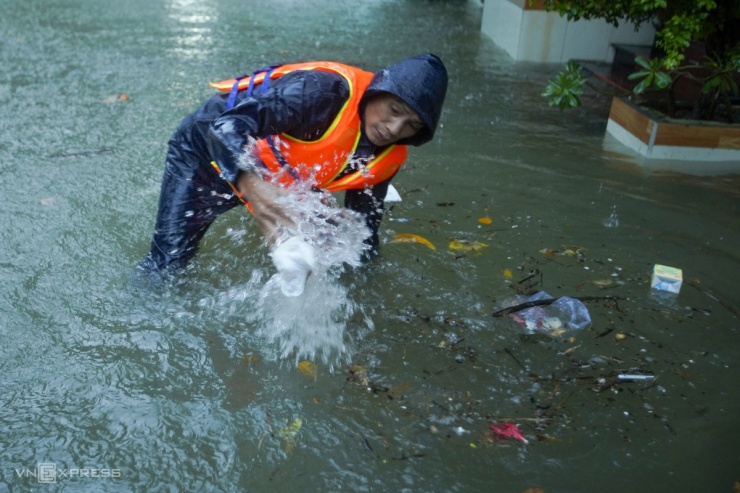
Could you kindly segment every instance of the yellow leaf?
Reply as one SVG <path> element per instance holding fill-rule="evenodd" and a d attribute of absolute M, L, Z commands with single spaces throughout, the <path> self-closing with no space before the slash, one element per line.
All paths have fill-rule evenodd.
<path fill-rule="evenodd" d="M 300 430 L 302 426 L 302 421 L 300 418 L 296 418 L 293 422 L 286 427 L 279 429 L 279 436 L 284 439 L 285 448 L 287 453 L 290 454 L 292 453 L 295 447 L 296 441 L 299 436 Z"/>
<path fill-rule="evenodd" d="M 509 269 L 505 269 L 503 273 L 505 279 L 511 280 L 513 278 L 513 274 L 511 270 Z"/>
<path fill-rule="evenodd" d="M 296 418 L 293 422 L 286 427 L 280 429 L 279 434 L 282 437 L 288 439 L 295 439 L 299 432 L 302 426 L 302 418 Z"/>
<path fill-rule="evenodd" d="M 449 249 L 453 250 L 472 251 L 477 252 L 489 246 L 489 245 L 481 242 L 475 241 L 461 240 L 453 239 L 449 245 Z"/>
<path fill-rule="evenodd" d="M 298 370 L 305 375 L 313 378 L 317 378 L 318 374 L 316 365 L 310 361 L 304 360 L 298 363 Z"/>
<path fill-rule="evenodd" d="M 585 249 L 583 247 L 575 246 L 570 246 L 565 248 L 562 252 L 563 255 L 565 255 L 573 257 L 577 257 L 582 256 Z"/>
<path fill-rule="evenodd" d="M 478 223 L 485 225 L 489 225 L 493 222 L 491 218 L 486 216 L 487 217 L 481 217 L 477 219 Z"/>
<path fill-rule="evenodd" d="M 403 233 L 399 233 L 394 235 L 392 240 L 389 242 L 393 243 L 397 242 L 406 243 L 419 243 L 424 245 L 428 247 L 433 250 L 436 250 L 436 248 L 430 241 L 423 237 L 415 234 Z"/>

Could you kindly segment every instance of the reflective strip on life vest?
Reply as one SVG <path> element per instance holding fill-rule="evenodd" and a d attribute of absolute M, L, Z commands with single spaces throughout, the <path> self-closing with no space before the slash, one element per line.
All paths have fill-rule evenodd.
<path fill-rule="evenodd" d="M 356 189 L 362 189 L 368 186 L 382 182 L 392 177 L 406 160 L 407 154 L 406 146 L 391 146 L 361 169 L 354 172 L 350 173 L 345 176 L 330 182 L 322 188 L 333 193 L 343 190 Z M 388 159 L 391 164 L 385 164 Z M 378 166 L 379 163 L 383 163 L 383 166 Z"/>

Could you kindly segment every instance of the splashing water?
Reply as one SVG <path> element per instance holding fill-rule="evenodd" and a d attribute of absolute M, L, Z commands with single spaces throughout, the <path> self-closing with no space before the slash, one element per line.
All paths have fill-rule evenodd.
<path fill-rule="evenodd" d="M 307 281 L 303 294 L 296 297 L 285 296 L 281 291 L 277 274 L 273 275 L 260 287 L 254 309 L 247 317 L 247 321 L 256 328 L 256 335 L 277 347 L 280 358 L 287 358 L 294 353 L 296 361 L 303 359 L 320 360 L 331 366 L 350 360 L 352 341 L 346 330 L 347 324 L 359 307 L 350 299 L 348 289 L 339 282 L 341 275 L 348 269 L 360 266 L 362 256 L 369 247 L 363 242 L 370 234 L 363 216 L 353 211 L 339 207 L 332 195 L 314 191 L 309 182 L 300 182 L 291 186 L 291 193 L 276 200 L 296 222 L 297 229 L 294 233 L 314 248 L 316 257 L 315 266 Z M 365 324 L 368 328 L 372 323 L 366 318 Z"/>
<path fill-rule="evenodd" d="M 612 211 L 609 217 L 603 221 L 604 226 L 608 228 L 617 228 L 619 225 L 619 219 L 616 210 L 616 205 L 612 206 Z"/>

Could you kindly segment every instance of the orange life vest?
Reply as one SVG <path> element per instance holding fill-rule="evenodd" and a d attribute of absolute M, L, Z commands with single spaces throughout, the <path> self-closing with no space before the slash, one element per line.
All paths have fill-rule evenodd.
<path fill-rule="evenodd" d="M 407 156 L 406 145 L 392 145 L 359 169 L 338 178 L 348 165 L 357 147 L 361 132 L 361 122 L 359 112 L 359 103 L 374 74 L 354 67 L 334 62 L 320 61 L 283 65 L 240 79 L 230 79 L 209 84 L 221 91 L 228 92 L 235 88 L 242 90 L 263 82 L 268 73 L 270 81 L 295 70 L 319 70 L 338 74 L 348 82 L 349 97 L 325 133 L 316 140 L 305 141 L 283 134 L 262 139 L 257 141 L 255 151 L 270 171 L 277 173 L 283 183 L 288 184 L 295 179 L 310 180 L 316 187 L 332 192 L 351 189 L 360 189 L 377 184 L 388 179 L 400 168 Z"/>

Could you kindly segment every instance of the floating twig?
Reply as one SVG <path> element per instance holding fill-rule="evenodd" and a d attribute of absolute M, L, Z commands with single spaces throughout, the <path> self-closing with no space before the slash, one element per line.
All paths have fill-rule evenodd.
<path fill-rule="evenodd" d="M 504 350 L 522 369 L 526 371 L 527 369 L 525 365 L 524 365 L 520 362 L 509 348 L 504 348 Z"/>
<path fill-rule="evenodd" d="M 560 298 L 551 298 L 549 299 L 535 300 L 502 309 L 493 313 L 493 317 L 501 317 L 537 306 L 544 306 L 552 304 Z M 585 296 L 583 297 L 575 297 L 572 298 L 583 302 L 596 301 L 615 301 L 622 300 L 625 298 L 612 296 Z"/>
<path fill-rule="evenodd" d="M 108 147 L 103 147 L 94 150 L 72 151 L 69 152 L 61 151 L 54 153 L 49 156 L 51 158 L 57 158 L 80 157 L 86 157 L 109 153 L 113 152 L 113 149 Z"/>

